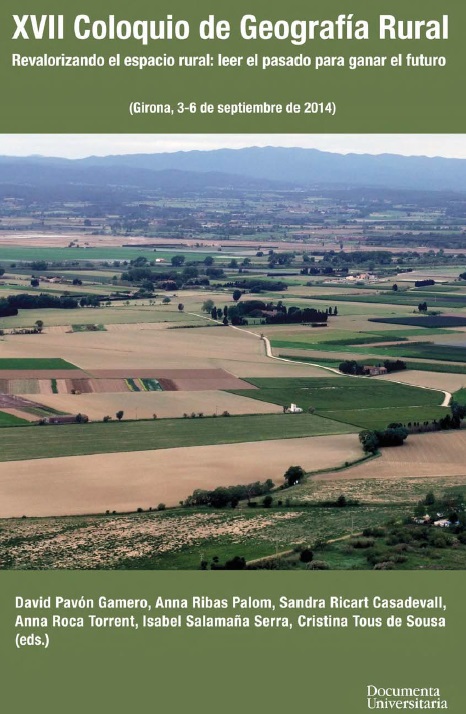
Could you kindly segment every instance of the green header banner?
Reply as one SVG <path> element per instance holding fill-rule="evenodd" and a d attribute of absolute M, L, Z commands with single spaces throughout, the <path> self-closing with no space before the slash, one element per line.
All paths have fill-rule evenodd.
<path fill-rule="evenodd" d="M 65 3 L 54 0 L 28 1 L 4 0 L 0 13 L 0 79 L 3 96 L 0 129 L 4 132 L 36 133 L 91 132 L 169 133 L 244 132 L 324 133 L 462 132 L 465 124 L 465 101 L 460 79 L 465 63 L 464 33 L 466 10 L 462 3 L 413 0 L 347 1 L 337 0 L 309 2 L 295 0 L 285 3 L 245 0 L 232 3 L 203 0 L 197 3 L 137 0 L 128 5 L 110 0 L 70 0 Z"/>

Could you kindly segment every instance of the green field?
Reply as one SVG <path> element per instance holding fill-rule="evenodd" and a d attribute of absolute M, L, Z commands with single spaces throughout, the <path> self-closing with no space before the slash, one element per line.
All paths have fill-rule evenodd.
<path fill-rule="evenodd" d="M 274 415 L 240 416 L 213 418 L 163 419 L 146 421 L 99 423 L 53 426 L 33 426 L 16 429 L 0 429 L 0 460 L 5 461 L 90 454 L 162 449 L 180 447 L 257 441 L 355 432 L 355 427 L 311 414 L 287 415 Z"/>
<path fill-rule="evenodd" d="M 389 347 L 376 347 L 377 353 L 397 358 L 401 358 L 408 357 L 429 360 L 433 360 L 455 362 L 466 362 L 466 347 L 462 347 L 449 345 L 438 345 L 433 343 L 423 342 L 413 343 Z"/>
<path fill-rule="evenodd" d="M 162 387 L 158 381 L 154 379 L 147 378 L 143 378 L 140 380 L 142 384 L 146 391 L 163 391 Z"/>
<path fill-rule="evenodd" d="M 182 255 L 188 260 L 197 259 L 201 260 L 210 255 L 218 260 L 219 252 L 206 249 L 199 249 L 195 251 L 177 250 L 169 250 L 130 248 L 118 246 L 110 247 L 73 248 L 63 247 L 52 248 L 46 247 L 39 247 L 13 246 L 2 246 L 1 255 L 1 261 L 5 263 L 13 261 L 31 261 L 42 260 L 50 262 L 77 261 L 86 262 L 98 260 L 106 261 L 121 260 L 131 261 L 139 257 L 146 257 L 149 261 L 158 258 L 164 258 L 168 261 L 175 255 Z M 228 250 L 221 255 L 228 255 Z"/>
<path fill-rule="evenodd" d="M 466 366 L 451 364 L 447 364 L 428 362 L 420 362 L 405 360 L 408 369 L 422 371 L 427 371 L 441 373 L 466 374 Z M 295 355 L 288 355 L 285 353 L 280 353 L 281 357 L 292 361 L 316 364 L 332 367 L 338 369 L 339 365 L 343 359 L 329 359 L 321 357 L 298 357 Z M 378 365 L 381 359 L 368 358 L 363 361 L 368 365 Z"/>
<path fill-rule="evenodd" d="M 411 291 L 403 292 L 390 291 L 379 294 L 368 294 L 364 295 L 352 294 L 345 295 L 341 294 L 317 295 L 308 296 L 310 300 L 326 300 L 331 306 L 336 302 L 351 302 L 356 303 L 379 304 L 400 305 L 417 307 L 418 304 L 426 300 L 430 309 L 448 308 L 449 309 L 466 307 L 466 295 L 457 295 L 441 294 L 433 296 L 427 298 L 418 292 Z"/>
<path fill-rule="evenodd" d="M 370 355 L 375 356 L 380 355 L 381 359 L 392 357 L 397 359 L 412 358 L 431 360 L 458 362 L 466 362 L 466 347 L 454 346 L 445 344 L 441 345 L 428 342 L 412 342 L 406 341 L 399 345 L 368 347 L 362 342 L 358 344 L 345 344 L 341 342 L 323 342 L 316 344 L 311 344 L 304 342 L 284 340 L 271 340 L 272 347 L 280 349 L 296 349 L 351 353 L 361 355 Z"/>
<path fill-rule="evenodd" d="M 27 420 L 22 419 L 18 417 L 4 412 L 0 412 L 0 427 L 10 427 L 24 425 L 28 424 Z"/>
<path fill-rule="evenodd" d="M 426 405 L 428 406 L 410 407 L 394 407 L 359 409 L 335 410 L 319 410 L 319 415 L 347 423 L 353 424 L 363 429 L 385 429 L 389 424 L 394 422 L 408 425 L 411 423 L 437 420 L 449 413 L 449 409 L 445 407 Z"/>
<path fill-rule="evenodd" d="M 440 404 L 443 399 L 440 393 L 407 385 L 365 378 L 342 377 L 327 378 L 256 378 L 246 380 L 258 388 L 257 390 L 234 390 L 236 394 L 247 395 L 251 398 L 286 406 L 292 402 L 305 409 L 312 406 L 317 410 L 354 410 L 356 404 L 359 409 L 397 407 L 431 406 Z"/>
<path fill-rule="evenodd" d="M 74 370 L 79 368 L 76 366 L 60 358 L 0 358 L 0 370 L 64 370 L 69 369 Z"/>

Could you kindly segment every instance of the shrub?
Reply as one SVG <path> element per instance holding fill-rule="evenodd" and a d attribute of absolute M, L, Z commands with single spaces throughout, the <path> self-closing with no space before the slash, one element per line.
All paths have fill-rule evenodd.
<path fill-rule="evenodd" d="M 330 569 L 330 568 L 329 564 L 325 561 L 320 561 L 316 560 L 318 561 L 312 561 L 307 564 L 308 569 L 315 570 L 326 570 Z"/>
<path fill-rule="evenodd" d="M 373 570 L 390 570 L 394 569 L 394 563 L 391 561 L 381 561 L 383 562 L 376 563 L 373 568 Z"/>
<path fill-rule="evenodd" d="M 375 542 L 373 538 L 358 538 L 349 542 L 355 549 L 364 549 L 368 548 L 373 547 Z"/>
<path fill-rule="evenodd" d="M 166 505 L 163 503 L 159 503 L 157 507 L 158 512 L 159 511 L 163 511 L 166 510 Z"/>
<path fill-rule="evenodd" d="M 300 561 L 303 563 L 310 563 L 313 559 L 313 553 L 311 549 L 307 548 L 306 548 L 301 551 L 300 556 Z"/>

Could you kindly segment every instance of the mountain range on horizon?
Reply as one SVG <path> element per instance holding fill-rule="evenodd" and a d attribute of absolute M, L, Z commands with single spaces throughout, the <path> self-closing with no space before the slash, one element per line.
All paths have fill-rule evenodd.
<path fill-rule="evenodd" d="M 239 149 L 198 150 L 163 153 L 111 155 L 71 159 L 33 155 L 26 157 L 0 156 L 0 184 L 42 185 L 84 184 L 98 186 L 113 185 L 146 188 L 168 187 L 174 189 L 191 190 L 208 186 L 242 188 L 263 186 L 280 188 L 301 187 L 312 188 L 321 186 L 339 188 L 368 187 L 425 191 L 445 191 L 466 192 L 466 159 L 385 154 L 342 154 L 326 152 L 314 149 L 275 147 L 252 147 Z"/>

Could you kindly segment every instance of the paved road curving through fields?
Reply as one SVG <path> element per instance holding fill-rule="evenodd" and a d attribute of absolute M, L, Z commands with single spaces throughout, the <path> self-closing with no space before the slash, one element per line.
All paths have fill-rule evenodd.
<path fill-rule="evenodd" d="M 318 368 L 335 373 L 342 377 L 342 374 L 339 369 L 307 361 L 303 362 L 296 360 L 292 360 L 274 355 L 272 349 L 270 341 L 265 335 L 261 335 L 241 327 L 229 325 L 230 329 L 238 330 L 251 335 L 260 340 L 264 343 L 266 356 L 271 359 L 282 362 L 305 365 Z M 425 389 L 442 393 L 444 397 L 441 407 L 448 407 L 452 399 L 452 394 L 448 391 L 420 385 L 414 385 L 421 389 Z M 222 325 L 222 322 L 206 316 L 193 313 L 188 314 Z M 358 379 L 377 379 L 377 376 L 368 377 L 359 375 L 344 375 L 346 376 Z M 401 380 L 391 380 L 392 383 L 415 386 Z"/>

